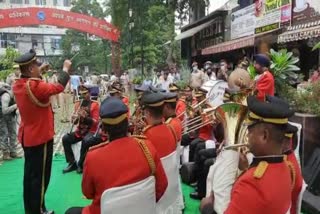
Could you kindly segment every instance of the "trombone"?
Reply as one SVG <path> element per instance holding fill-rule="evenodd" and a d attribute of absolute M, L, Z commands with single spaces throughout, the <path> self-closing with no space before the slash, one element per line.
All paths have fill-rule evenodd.
<path fill-rule="evenodd" d="M 210 109 L 205 109 L 203 113 L 194 120 L 190 122 L 187 123 L 189 124 L 184 124 L 183 129 L 183 130 L 187 130 L 182 134 L 188 134 L 197 130 L 207 125 L 212 124 L 217 122 L 217 119 L 214 114 L 215 108 L 208 108 Z M 205 118 L 209 118 L 207 120 L 203 119 Z M 191 125 L 193 126 L 189 127 L 187 127 Z M 200 124 L 198 123 L 201 122 Z"/>

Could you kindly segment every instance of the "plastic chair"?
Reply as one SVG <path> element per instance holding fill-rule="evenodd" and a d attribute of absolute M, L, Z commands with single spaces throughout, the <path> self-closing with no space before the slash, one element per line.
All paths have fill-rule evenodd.
<path fill-rule="evenodd" d="M 81 141 L 80 141 L 76 143 L 71 145 L 72 150 L 75 158 L 76 162 L 78 162 L 80 157 L 81 143 Z"/>
<path fill-rule="evenodd" d="M 144 180 L 131 184 L 119 187 L 115 187 L 104 191 L 101 197 L 101 214 L 123 214 L 127 213 L 134 214 L 147 214 L 156 213 L 155 183 L 155 179 L 152 175 Z"/>
<path fill-rule="evenodd" d="M 161 159 L 162 164 L 164 168 L 168 181 L 168 186 L 164 194 L 158 202 L 156 206 L 156 213 L 159 214 L 178 214 L 182 212 L 181 209 L 181 204 L 182 196 L 181 198 L 182 193 L 180 188 L 179 171 L 179 166 L 177 160 L 177 153 L 175 150 L 174 152 L 167 156 Z"/>

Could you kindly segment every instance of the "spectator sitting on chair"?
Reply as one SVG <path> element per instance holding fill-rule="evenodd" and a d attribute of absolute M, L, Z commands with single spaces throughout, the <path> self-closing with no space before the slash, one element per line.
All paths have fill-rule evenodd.
<path fill-rule="evenodd" d="M 82 101 L 77 101 L 75 104 L 75 108 L 74 113 L 72 117 L 73 124 L 78 124 L 77 128 L 75 132 L 68 133 L 63 136 L 62 141 L 66 158 L 68 165 L 63 171 L 63 173 L 67 173 L 73 171 L 77 169 L 77 165 L 72 149 L 71 145 L 83 140 L 89 133 L 96 133 L 99 117 L 99 106 L 98 102 L 90 100 L 89 89 L 84 86 L 81 86 L 79 92 L 83 99 Z M 79 166 L 77 171 L 81 172 L 81 168 Z"/>

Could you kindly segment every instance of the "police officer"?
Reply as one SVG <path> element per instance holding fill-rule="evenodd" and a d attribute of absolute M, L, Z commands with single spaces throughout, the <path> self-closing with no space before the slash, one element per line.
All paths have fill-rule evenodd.
<path fill-rule="evenodd" d="M 10 86 L 6 84 L 4 84 L 0 89 L 0 148 L 3 152 L 3 160 L 10 160 L 14 158 L 18 157 L 16 151 L 16 112 L 17 106 L 15 103 L 14 97 Z"/>
<path fill-rule="evenodd" d="M 37 61 L 35 52 L 28 52 L 14 60 L 19 65 L 21 72 L 21 78 L 15 81 L 13 87 L 13 91 L 20 114 L 21 120 L 18 137 L 19 141 L 22 145 L 25 157 L 24 170 L 23 193 L 25 214 L 51 214 L 55 212 L 47 210 L 45 204 L 45 194 L 50 180 L 53 149 L 54 125 L 53 113 L 51 108 L 50 99 L 51 96 L 61 93 L 69 80 L 69 72 L 71 65 L 71 61 L 66 60 L 63 65 L 63 72 L 59 72 L 58 83 L 53 84 L 45 82 L 41 80 L 41 70 Z"/>
<path fill-rule="evenodd" d="M 109 136 L 109 142 L 103 143 L 94 147 L 91 147 L 88 153 L 84 164 L 84 168 L 82 184 L 82 193 L 89 199 L 93 199 L 92 204 L 84 208 L 78 207 L 70 208 L 65 214 L 76 214 L 85 213 L 96 214 L 100 213 L 100 201 L 102 193 L 106 190 L 115 187 L 131 184 L 142 180 L 150 176 L 155 176 L 156 184 L 155 183 L 156 202 L 160 199 L 164 193 L 168 185 L 167 179 L 157 151 L 149 140 L 142 136 L 128 136 L 128 120 L 127 116 L 128 108 L 121 100 L 113 97 L 109 97 L 102 102 L 101 106 L 100 115 L 102 122 L 102 127 L 103 131 L 107 132 Z M 131 151 L 129 155 L 123 151 Z M 103 164 L 98 164 L 100 162 Z"/>

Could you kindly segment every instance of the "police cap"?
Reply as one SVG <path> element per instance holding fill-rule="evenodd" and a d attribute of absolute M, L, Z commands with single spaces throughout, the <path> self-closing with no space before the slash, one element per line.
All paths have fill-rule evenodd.
<path fill-rule="evenodd" d="M 114 125 L 118 124 L 127 118 L 128 107 L 123 103 L 120 99 L 112 97 L 108 97 L 101 103 L 100 112 L 100 116 L 103 123 L 109 125 Z"/>
<path fill-rule="evenodd" d="M 167 92 L 169 93 L 164 93 L 165 98 L 164 102 L 167 103 L 173 103 L 177 102 L 178 97 L 177 93 Z"/>
<path fill-rule="evenodd" d="M 144 107 L 158 107 L 163 105 L 164 103 L 165 97 L 166 96 L 162 93 L 145 92 L 142 94 L 141 101 Z"/>
<path fill-rule="evenodd" d="M 288 118 L 292 116 L 294 113 L 294 111 L 290 109 L 288 104 L 284 101 L 283 100 L 279 100 L 279 98 L 275 98 L 271 96 L 267 96 L 265 102 L 262 102 L 258 100 L 255 96 L 250 96 L 247 98 L 247 102 L 249 111 L 248 117 L 246 122 L 249 126 L 254 124 L 260 122 L 268 123 L 278 125 L 286 125 L 288 122 Z"/>
<path fill-rule="evenodd" d="M 24 54 L 15 59 L 14 62 L 21 66 L 23 65 L 27 65 L 37 60 L 36 55 L 37 54 L 33 52 L 31 53 L 32 52 L 28 52 Z"/>

